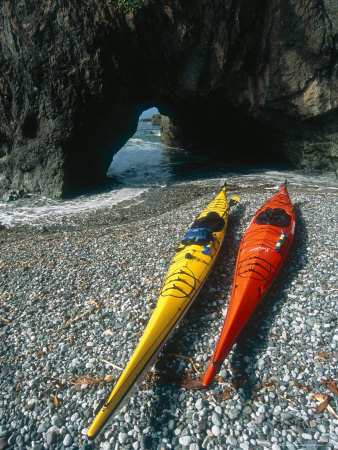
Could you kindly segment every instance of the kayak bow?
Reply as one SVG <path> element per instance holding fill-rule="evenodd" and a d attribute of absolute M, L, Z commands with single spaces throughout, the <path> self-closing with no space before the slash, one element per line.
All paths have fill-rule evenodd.
<path fill-rule="evenodd" d="M 288 195 L 286 183 L 277 194 L 265 203 L 256 213 L 245 233 L 241 242 L 236 263 L 235 273 L 230 301 L 223 327 L 212 357 L 203 379 L 203 385 L 208 387 L 247 321 L 275 278 L 283 263 L 291 245 L 295 229 L 295 217 L 294 208 Z"/>
<path fill-rule="evenodd" d="M 118 411 L 132 394 L 139 383 L 143 380 L 165 343 L 196 297 L 208 275 L 219 251 L 224 238 L 228 219 L 228 205 L 225 186 L 221 191 L 193 223 L 191 228 L 182 240 L 171 263 L 165 279 L 154 311 L 139 343 L 107 400 L 105 400 L 88 431 L 88 439 L 95 439 L 107 423 Z"/>

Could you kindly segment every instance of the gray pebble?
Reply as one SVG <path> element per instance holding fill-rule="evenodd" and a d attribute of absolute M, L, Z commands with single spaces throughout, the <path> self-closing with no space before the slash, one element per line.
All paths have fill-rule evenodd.
<path fill-rule="evenodd" d="M 239 416 L 240 412 L 237 408 L 233 408 L 228 411 L 227 412 L 228 415 L 231 420 L 235 419 Z"/>
<path fill-rule="evenodd" d="M 318 444 L 316 440 L 306 440 L 305 445 L 305 449 L 310 450 L 315 450 L 319 448 Z M 333 448 L 338 448 L 337 445 L 335 445 L 332 441 Z"/>
<path fill-rule="evenodd" d="M 93 417 L 93 408 L 86 408 L 84 412 L 84 416 L 88 419 L 91 419 L 89 418 Z"/>
<path fill-rule="evenodd" d="M 120 432 L 118 435 L 118 439 L 119 443 L 123 445 L 123 443 L 124 445 L 127 439 L 128 439 L 128 435 L 126 433 Z"/>
<path fill-rule="evenodd" d="M 236 439 L 232 436 L 228 436 L 226 440 L 229 444 L 236 448 L 238 445 L 238 443 Z"/>
<path fill-rule="evenodd" d="M 286 444 L 285 444 L 288 449 L 289 450 L 296 450 L 296 446 L 292 443 L 290 442 L 286 442 Z"/>
<path fill-rule="evenodd" d="M 66 434 L 63 440 L 63 445 L 66 447 L 71 446 L 73 442 L 73 438 L 72 438 L 71 434 Z"/>
<path fill-rule="evenodd" d="M 286 412 L 281 412 L 280 416 L 283 421 L 289 420 L 293 418 L 293 414 Z"/>
<path fill-rule="evenodd" d="M 48 428 L 48 425 L 45 423 L 41 423 L 43 424 L 40 424 L 37 430 L 37 433 L 40 434 L 46 432 Z"/>
<path fill-rule="evenodd" d="M 215 412 L 213 413 L 211 418 L 214 425 L 216 425 L 220 426 L 222 422 L 221 421 L 220 416 L 216 413 Z"/>
<path fill-rule="evenodd" d="M 247 415 L 250 415 L 252 412 L 252 408 L 248 405 L 246 405 L 243 409 L 243 413 Z"/>
<path fill-rule="evenodd" d="M 175 421 L 171 419 L 168 421 L 168 428 L 171 432 L 174 428 L 175 426 Z"/>
<path fill-rule="evenodd" d="M 255 418 L 255 422 L 257 425 L 261 425 L 266 419 L 266 415 L 264 414 L 260 414 Z"/>
<path fill-rule="evenodd" d="M 203 407 L 203 403 L 204 403 L 202 398 L 199 398 L 195 404 L 195 406 L 197 410 L 201 410 Z"/>
<path fill-rule="evenodd" d="M 51 422 L 51 423 L 59 428 L 60 428 L 64 425 L 64 421 L 57 415 L 53 416 L 52 415 Z"/>
<path fill-rule="evenodd" d="M 0 450 L 3 450 L 8 447 L 9 443 L 7 439 L 2 437 L 0 439 Z"/>
<path fill-rule="evenodd" d="M 186 447 L 190 445 L 191 441 L 191 437 L 188 435 L 186 436 L 180 436 L 179 441 L 180 445 L 183 445 L 181 446 Z"/>
<path fill-rule="evenodd" d="M 79 417 L 79 413 L 77 412 L 73 414 L 70 419 L 71 419 L 72 422 L 76 422 Z"/>
<path fill-rule="evenodd" d="M 34 443 L 32 446 L 32 450 L 43 450 L 44 448 L 44 446 L 43 445 L 38 443 Z"/>
<path fill-rule="evenodd" d="M 303 439 L 308 440 L 312 440 L 312 435 L 308 433 L 303 433 L 302 436 Z"/>
<path fill-rule="evenodd" d="M 213 425 L 211 429 L 212 432 L 215 437 L 216 435 L 216 437 L 220 435 L 221 431 L 218 425 Z"/>
<path fill-rule="evenodd" d="M 54 443 L 56 439 L 56 435 L 55 431 L 50 431 L 46 433 L 46 439 L 47 445 L 50 445 Z"/>
<path fill-rule="evenodd" d="M 191 443 L 189 447 L 189 450 L 199 450 L 200 447 L 199 446 L 197 443 Z"/>

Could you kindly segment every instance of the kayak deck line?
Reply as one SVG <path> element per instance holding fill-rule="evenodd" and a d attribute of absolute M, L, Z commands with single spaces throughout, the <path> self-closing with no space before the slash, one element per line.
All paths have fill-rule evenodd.
<path fill-rule="evenodd" d="M 223 242 L 227 226 L 229 206 L 227 200 L 225 186 L 221 191 L 209 204 L 195 220 L 193 224 L 208 220 L 210 212 L 213 216 L 222 217 L 222 228 L 213 232 L 210 242 L 185 244 L 180 246 L 173 257 L 159 295 L 156 306 L 151 316 L 138 345 L 110 394 L 99 411 L 88 431 L 88 439 L 94 439 L 99 434 L 107 423 L 123 405 L 144 378 L 148 370 L 153 364 L 163 347 L 187 312 L 203 286 L 215 261 Z M 209 249 L 205 253 L 205 248 Z"/>
<path fill-rule="evenodd" d="M 204 386 L 208 386 L 211 382 L 234 343 L 261 300 L 267 292 L 284 262 L 292 243 L 295 229 L 295 213 L 285 184 L 281 189 L 262 206 L 255 214 L 243 236 L 238 253 L 231 295 L 224 323 L 218 341 L 202 382 Z M 281 244 L 276 246 L 277 241 Z"/>

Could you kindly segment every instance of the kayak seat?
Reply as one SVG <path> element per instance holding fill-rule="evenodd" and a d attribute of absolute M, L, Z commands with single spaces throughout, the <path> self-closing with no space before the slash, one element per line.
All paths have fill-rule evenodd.
<path fill-rule="evenodd" d="M 271 225 L 281 227 L 288 227 L 291 222 L 291 218 L 289 214 L 287 214 L 285 210 L 281 208 L 267 208 L 258 215 L 255 222 L 259 225 Z"/>
<path fill-rule="evenodd" d="M 182 237 L 181 243 L 186 246 L 187 245 L 199 245 L 203 246 L 207 244 L 212 241 L 213 241 L 213 235 L 211 230 L 207 228 L 192 228 L 187 231 L 187 232 L 183 238 Z"/>
<path fill-rule="evenodd" d="M 181 241 L 182 245 L 192 245 L 192 244 L 204 246 L 213 241 L 213 233 L 221 231 L 225 225 L 224 219 L 215 211 L 210 211 L 207 215 L 195 220 L 191 227 Z"/>
<path fill-rule="evenodd" d="M 216 212 L 212 211 L 207 214 L 207 215 L 195 220 L 191 227 L 192 228 L 206 228 L 212 231 L 213 232 L 220 232 L 223 228 L 225 224 L 225 222 L 223 218 Z"/>

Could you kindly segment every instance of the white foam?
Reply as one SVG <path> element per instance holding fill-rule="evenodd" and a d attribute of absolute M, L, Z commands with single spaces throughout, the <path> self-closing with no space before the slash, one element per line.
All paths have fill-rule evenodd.
<path fill-rule="evenodd" d="M 128 142 L 125 146 L 126 147 L 131 147 L 136 144 L 140 144 L 144 145 L 144 141 L 142 139 L 138 138 L 130 138 Z"/>
<path fill-rule="evenodd" d="M 338 191 L 338 181 L 333 173 L 327 173 L 319 174 L 307 173 L 303 171 L 287 171 L 283 170 L 279 171 L 265 170 L 253 170 L 249 173 L 231 172 L 224 172 L 224 176 L 219 175 L 215 178 L 210 178 L 188 181 L 192 184 L 196 183 L 204 185 L 214 184 L 214 182 L 218 179 L 220 184 L 225 183 L 235 185 L 239 188 L 255 187 L 259 190 L 263 189 L 268 190 L 279 189 L 286 179 L 289 187 L 293 187 L 311 189 L 315 191 L 327 191 L 334 192 Z M 266 185 L 272 185 L 267 187 Z"/>
<path fill-rule="evenodd" d="M 73 199 L 64 201 L 60 200 L 54 200 L 36 196 L 9 203 L 0 202 L 0 223 L 8 227 L 24 225 L 38 226 L 42 224 L 49 224 L 59 223 L 66 219 L 70 219 L 76 215 L 80 216 L 103 208 L 113 206 L 126 200 L 134 199 L 147 190 L 146 188 L 128 188 L 130 187 L 104 193 L 87 196 L 83 196 Z"/>

